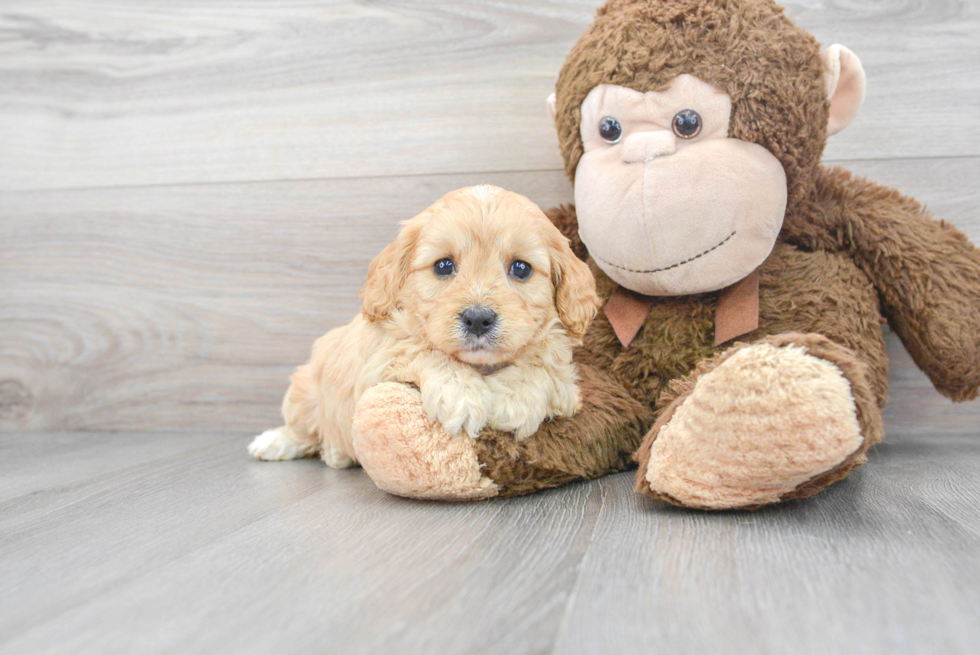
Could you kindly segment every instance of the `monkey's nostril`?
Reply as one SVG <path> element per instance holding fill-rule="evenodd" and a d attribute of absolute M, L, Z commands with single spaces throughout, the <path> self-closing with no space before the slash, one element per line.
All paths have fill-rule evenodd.
<path fill-rule="evenodd" d="M 466 332 L 475 336 L 481 336 L 485 334 L 495 325 L 497 318 L 496 312 L 486 307 L 478 306 L 466 308 L 460 315 L 460 321 Z"/>

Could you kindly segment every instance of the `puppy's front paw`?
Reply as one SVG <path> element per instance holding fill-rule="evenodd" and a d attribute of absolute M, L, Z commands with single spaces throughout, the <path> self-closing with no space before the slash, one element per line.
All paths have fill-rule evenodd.
<path fill-rule="evenodd" d="M 512 432 L 517 441 L 524 441 L 537 432 L 542 422 L 548 418 L 573 416 L 580 401 L 572 370 L 566 371 L 566 378 L 553 377 L 548 370 L 540 367 L 527 369 L 515 367 L 490 378 L 488 384 L 492 397 L 489 403 L 490 411 L 488 425 L 498 430 Z"/>
<path fill-rule="evenodd" d="M 462 432 L 472 438 L 477 438 L 488 420 L 487 403 L 482 397 L 480 385 L 466 385 L 456 379 L 441 385 L 422 385 L 421 391 L 423 408 L 430 421 L 437 422 L 452 436 L 457 436 Z"/>
<path fill-rule="evenodd" d="M 490 415 L 488 419 L 488 424 L 491 428 L 505 432 L 511 432 L 517 441 L 524 441 L 535 433 L 546 416 L 542 399 L 536 398 L 532 392 L 521 397 L 509 390 L 507 393 L 496 393 L 490 405 Z"/>
<path fill-rule="evenodd" d="M 481 407 L 477 412 L 471 408 L 467 413 L 467 417 L 462 426 L 462 430 L 465 435 L 471 438 L 478 438 L 481 432 L 487 423 L 486 411 Z"/>
<path fill-rule="evenodd" d="M 515 440 L 519 442 L 525 441 L 527 439 L 537 432 L 540 426 L 543 421 L 528 421 L 524 423 L 513 432 Z"/>

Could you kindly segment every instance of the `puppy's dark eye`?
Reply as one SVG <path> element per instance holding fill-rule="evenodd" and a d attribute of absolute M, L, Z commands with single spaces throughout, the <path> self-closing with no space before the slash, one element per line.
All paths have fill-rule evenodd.
<path fill-rule="evenodd" d="M 599 127 L 599 132 L 602 139 L 608 143 L 613 144 L 618 143 L 622 136 L 622 128 L 618 120 L 610 116 L 607 116 L 601 119 Z"/>
<path fill-rule="evenodd" d="M 531 275 L 533 270 L 530 264 L 520 260 L 516 260 L 511 264 L 510 271 L 511 275 L 519 280 L 527 280 Z"/>
<path fill-rule="evenodd" d="M 690 139 L 695 137 L 701 132 L 703 124 L 701 116 L 696 112 L 692 110 L 685 110 L 676 114 L 672 122 L 673 130 L 677 136 L 686 139 Z"/>
<path fill-rule="evenodd" d="M 449 277 L 455 273 L 455 265 L 452 259 L 448 258 L 443 258 L 436 262 L 433 267 L 434 273 L 439 277 Z"/>

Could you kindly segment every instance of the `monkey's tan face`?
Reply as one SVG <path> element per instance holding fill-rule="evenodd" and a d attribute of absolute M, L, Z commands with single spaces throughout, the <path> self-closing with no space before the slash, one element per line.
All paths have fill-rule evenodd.
<path fill-rule="evenodd" d="M 786 175 L 779 161 L 764 147 L 728 137 L 732 102 L 728 95 L 690 75 L 680 75 L 667 91 L 642 93 L 613 84 L 594 87 L 582 104 L 581 133 L 585 151 L 577 167 L 574 191 L 580 235 L 599 267 L 621 286 L 646 295 L 683 295 L 723 289 L 747 276 L 769 256 L 783 222 L 787 200 Z"/>

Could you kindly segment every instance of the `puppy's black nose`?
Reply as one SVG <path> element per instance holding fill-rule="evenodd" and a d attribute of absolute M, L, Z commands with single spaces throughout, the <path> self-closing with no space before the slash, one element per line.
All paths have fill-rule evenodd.
<path fill-rule="evenodd" d="M 488 332 L 495 325 L 497 318 L 496 312 L 486 307 L 478 306 L 466 308 L 460 315 L 460 320 L 466 332 L 475 336 L 481 336 Z"/>

